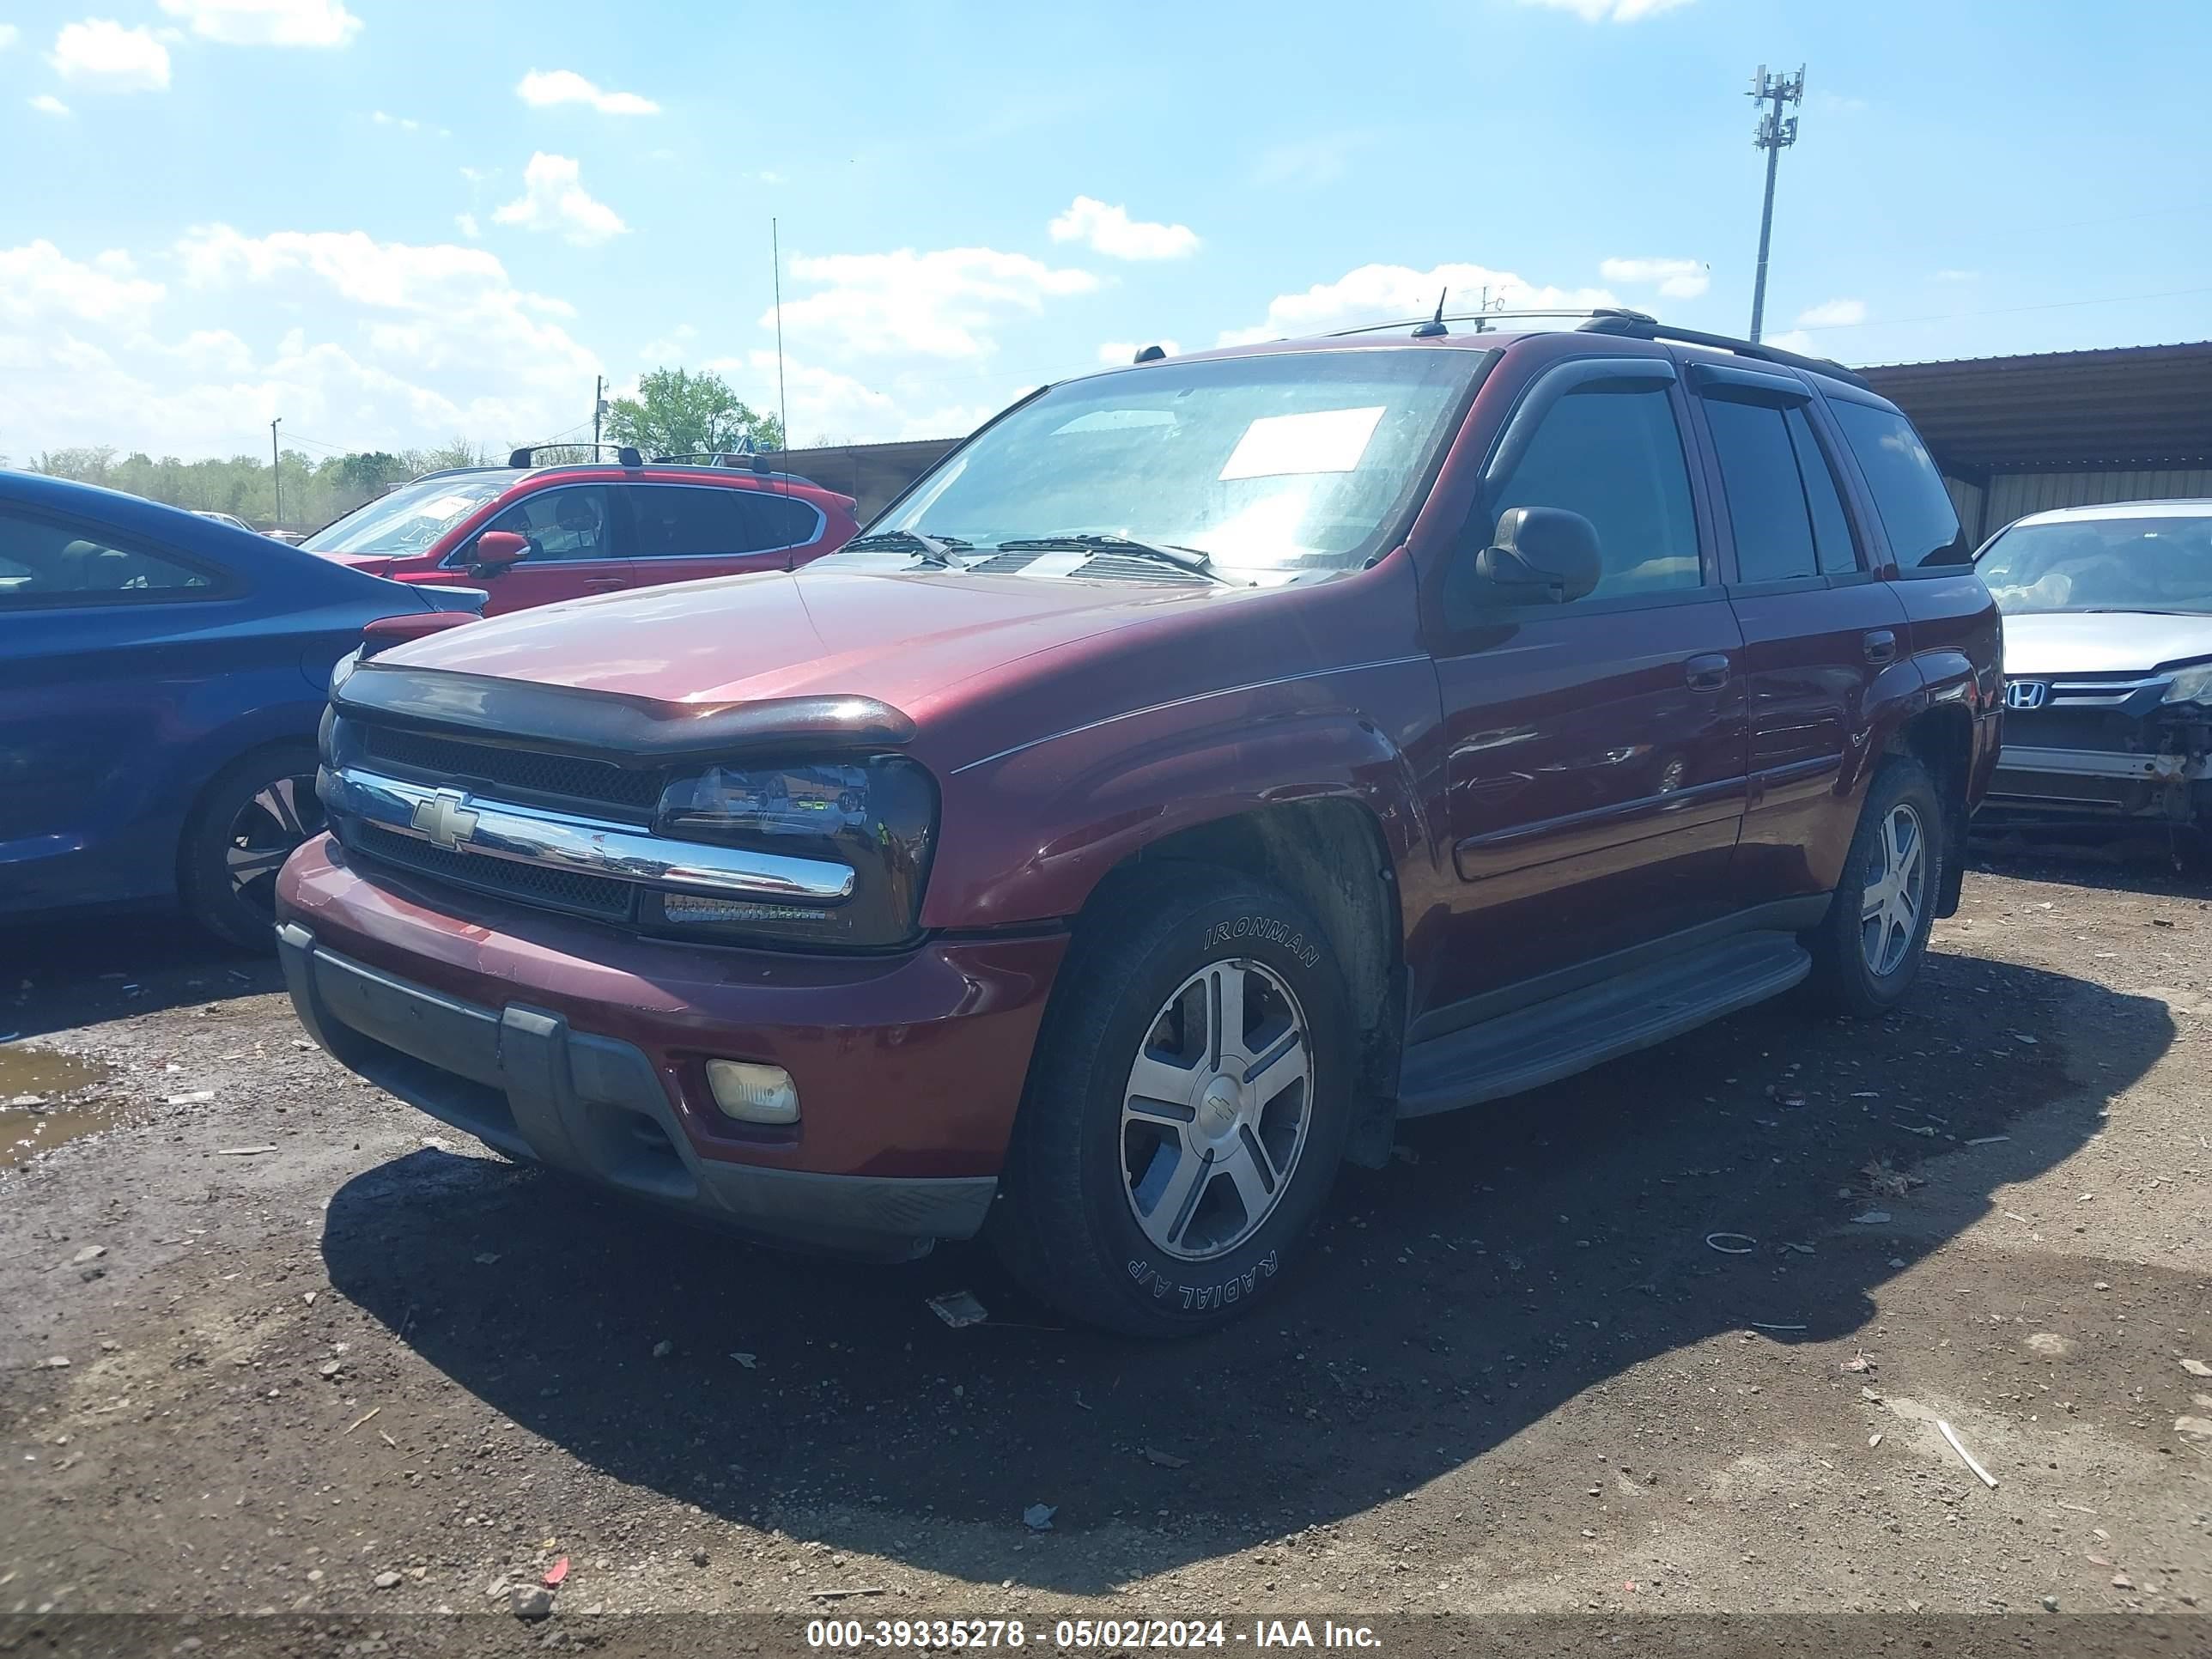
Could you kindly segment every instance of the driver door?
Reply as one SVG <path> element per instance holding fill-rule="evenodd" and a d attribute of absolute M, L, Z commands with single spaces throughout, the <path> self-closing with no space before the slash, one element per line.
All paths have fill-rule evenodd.
<path fill-rule="evenodd" d="M 477 533 L 496 530 L 521 533 L 530 546 L 521 561 L 494 574 L 471 574 L 475 537 L 463 545 L 436 575 L 437 581 L 481 586 L 489 596 L 483 614 L 489 616 L 562 600 L 621 591 L 633 585 L 632 568 L 614 490 L 601 483 L 562 484 L 532 492 L 501 511 Z"/>
<path fill-rule="evenodd" d="M 1435 649 L 1445 728 L 1448 815 L 1455 884 L 1447 949 L 1428 1000 L 1440 1023 L 1495 994 L 1717 920 L 1731 908 L 1727 879 L 1745 808 L 1748 734 L 1742 635 L 1717 578 L 1716 548 L 1687 465 L 1682 392 L 1669 362 L 1641 358 L 1567 362 L 1537 380 L 1507 422 L 1455 560 Z M 1474 575 L 1474 556 L 1490 540 L 1499 514 L 1517 506 L 1562 508 L 1586 518 L 1595 531 L 1604 574 L 1594 591 L 1562 603 L 1521 603 Z"/>

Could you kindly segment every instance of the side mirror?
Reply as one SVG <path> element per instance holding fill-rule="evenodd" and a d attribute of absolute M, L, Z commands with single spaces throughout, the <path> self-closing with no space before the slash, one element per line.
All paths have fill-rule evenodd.
<path fill-rule="evenodd" d="M 488 577 L 499 574 L 527 556 L 530 548 L 527 538 L 520 533 L 509 531 L 485 531 L 477 538 L 471 556 L 470 572 L 477 576 Z"/>
<path fill-rule="evenodd" d="M 1595 590 L 1604 574 L 1595 527 L 1584 516 L 1559 507 L 1530 507 L 1509 509 L 1499 517 L 1492 545 L 1477 555 L 1477 573 L 1510 604 L 1567 603 Z"/>

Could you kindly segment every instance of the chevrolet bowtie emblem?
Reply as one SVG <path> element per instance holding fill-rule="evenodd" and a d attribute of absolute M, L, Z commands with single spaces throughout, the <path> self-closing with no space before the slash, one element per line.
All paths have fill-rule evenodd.
<path fill-rule="evenodd" d="M 458 790 L 441 788 L 435 794 L 419 802 L 413 810 L 412 828 L 426 836 L 433 844 L 447 850 L 455 850 L 460 843 L 473 836 L 480 814 L 468 808 L 466 793 Z"/>

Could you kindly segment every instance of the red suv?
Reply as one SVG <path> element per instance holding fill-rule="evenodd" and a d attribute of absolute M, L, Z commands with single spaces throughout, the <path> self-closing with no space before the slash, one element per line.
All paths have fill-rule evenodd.
<path fill-rule="evenodd" d="M 496 1147 L 773 1237 L 896 1256 L 984 1232 L 1036 1291 L 1078 1316 L 1133 1333 L 1192 1331 L 1243 1309 L 1278 1281 L 1342 1160 L 1384 1164 L 1396 1119 L 1498 1099 L 1640 1048 L 1810 980 L 1833 1009 L 1875 1016 L 1910 994 L 1933 919 L 1956 907 L 1964 835 L 2000 749 L 1999 623 L 1936 469 L 1905 416 L 1840 367 L 1607 312 L 1564 332 L 1375 331 L 1149 362 L 1040 390 L 967 441 L 842 551 L 799 571 L 436 635 L 339 672 L 319 781 L 334 831 L 294 854 L 279 884 L 279 948 L 301 1018 L 356 1071 Z"/>
<path fill-rule="evenodd" d="M 301 543 L 306 550 L 406 583 L 481 585 L 489 616 L 565 599 L 739 573 L 793 568 L 841 546 L 855 530 L 853 499 L 788 473 L 753 471 L 744 457 L 707 458 L 725 464 L 690 465 L 668 459 L 646 464 L 635 451 L 623 450 L 615 464 L 534 466 L 532 450 L 514 451 L 507 466 L 459 469 L 428 474 L 356 509 Z"/>

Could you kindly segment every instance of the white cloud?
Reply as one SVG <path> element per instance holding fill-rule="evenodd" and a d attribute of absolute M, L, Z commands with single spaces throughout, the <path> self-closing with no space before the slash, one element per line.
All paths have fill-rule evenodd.
<path fill-rule="evenodd" d="M 27 100 L 32 109 L 43 114 L 58 118 L 67 118 L 71 112 L 68 106 L 52 94 L 38 94 Z"/>
<path fill-rule="evenodd" d="M 908 248 L 883 253 L 796 257 L 790 266 L 794 280 L 821 284 L 820 290 L 786 303 L 784 327 L 795 337 L 811 337 L 846 353 L 872 355 L 903 352 L 942 358 L 972 357 L 991 351 L 990 328 L 1010 313 L 1039 313 L 1047 299 L 1090 293 L 1099 287 L 1099 279 L 1084 270 L 1053 268 L 1027 256 L 973 246 L 921 252 Z M 763 326 L 773 325 L 773 312 L 762 317 Z"/>
<path fill-rule="evenodd" d="M 1223 331 L 1218 344 L 1240 344 L 1433 312 L 1440 294 L 1447 290 L 1445 311 L 1472 310 L 1486 289 L 1493 304 L 1502 299 L 1508 309 L 1564 309 L 1581 311 L 1616 305 L 1615 296 L 1604 289 L 1531 285 L 1516 274 L 1469 264 L 1445 264 L 1423 272 L 1403 265 L 1371 264 L 1353 270 L 1336 282 L 1315 285 L 1303 293 L 1279 295 L 1269 303 L 1265 321 L 1257 326 Z"/>
<path fill-rule="evenodd" d="M 1814 329 L 1853 325 L 1863 322 L 1867 316 L 1867 307 L 1863 301 L 1855 299 L 1835 299 L 1811 307 L 1800 313 L 1796 319 L 1798 327 Z"/>
<path fill-rule="evenodd" d="M 0 51 L 3 51 L 13 46 L 19 38 L 20 32 L 16 26 L 0 22 Z"/>
<path fill-rule="evenodd" d="M 1814 356 L 1823 355 L 1810 334 L 1801 329 L 1794 329 L 1780 334 L 1765 337 L 1763 343 L 1779 349 Z"/>
<path fill-rule="evenodd" d="M 1946 268 L 1934 272 L 1934 280 L 1947 283 L 1961 283 L 1979 280 L 1980 273 L 1975 270 L 1954 268 Z"/>
<path fill-rule="evenodd" d="M 535 108 L 572 103 L 587 104 L 603 114 L 629 116 L 658 114 L 659 105 L 632 92 L 605 91 L 581 75 L 573 70 L 539 71 L 534 69 L 526 73 L 516 88 L 517 95 Z"/>
<path fill-rule="evenodd" d="M 373 123 L 379 125 L 394 126 L 404 131 L 413 132 L 420 130 L 421 124 L 418 120 L 410 118 L 395 117 L 382 110 L 373 111 L 371 118 Z"/>
<path fill-rule="evenodd" d="M 463 235 L 472 240 L 480 239 L 482 233 L 480 225 L 474 213 L 464 212 L 456 216 L 456 227 Z"/>
<path fill-rule="evenodd" d="M 1691 0 L 1522 0 L 1522 3 L 1572 12 L 1587 22 L 1607 21 L 1620 23 L 1632 22 L 1689 4 Z"/>
<path fill-rule="evenodd" d="M 144 27 L 126 29 L 115 21 L 94 18 L 65 25 L 58 32 L 50 61 L 64 79 L 94 90 L 120 92 L 166 89 L 170 83 L 170 60 L 167 48 Z"/>
<path fill-rule="evenodd" d="M 194 35 L 228 45 L 331 48 L 347 46 L 363 27 L 362 21 L 338 0 L 159 0 L 162 11 L 185 21 Z"/>
<path fill-rule="evenodd" d="M 1124 208 L 1079 194 L 1066 210 L 1051 221 L 1048 229 L 1055 242 L 1080 241 L 1108 257 L 1127 260 L 1153 260 L 1188 257 L 1200 246 L 1200 238 L 1188 226 L 1133 221 Z"/>
<path fill-rule="evenodd" d="M 1638 285 L 1656 284 L 1660 294 L 1668 298 L 1692 299 L 1705 294 L 1710 284 L 1709 267 L 1700 262 L 1687 259 L 1643 258 L 1609 258 L 1601 262 L 1601 275 L 1609 282 Z"/>
<path fill-rule="evenodd" d="M 1136 353 L 1150 345 L 1157 345 L 1170 357 L 1181 355 L 1182 348 L 1176 341 L 1165 338 L 1149 342 L 1103 342 L 1097 348 L 1096 356 L 1098 362 L 1109 366 L 1128 365 L 1133 362 Z"/>
<path fill-rule="evenodd" d="M 20 248 L 0 250 L 0 321 L 23 325 L 44 319 L 134 329 L 143 328 L 167 291 L 161 283 L 140 277 L 128 255 L 113 250 L 87 264 L 70 260 L 52 243 L 40 239 Z"/>
<path fill-rule="evenodd" d="M 557 232 L 576 246 L 599 245 L 628 230 L 616 210 L 589 195 L 580 184 L 580 163 L 574 159 L 538 151 L 533 155 L 526 170 L 524 195 L 495 210 L 494 222 L 533 231 Z"/>

